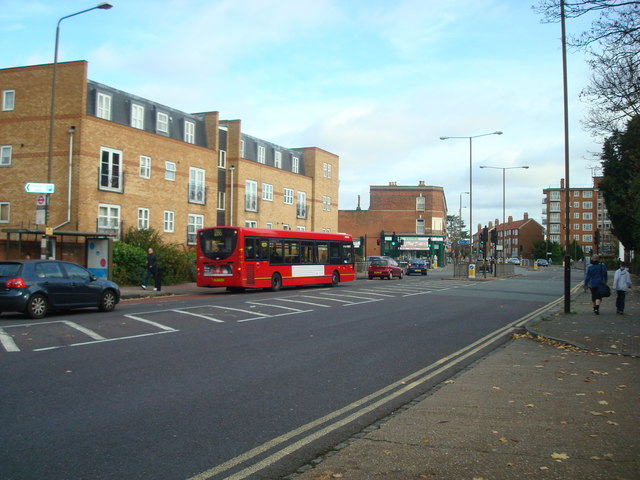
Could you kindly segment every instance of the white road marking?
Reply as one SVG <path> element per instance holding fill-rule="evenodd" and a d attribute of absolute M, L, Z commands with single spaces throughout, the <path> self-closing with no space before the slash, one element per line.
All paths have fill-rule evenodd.
<path fill-rule="evenodd" d="M 175 329 L 174 328 L 163 325 L 156 322 L 151 321 L 135 315 L 126 314 L 125 317 L 154 326 L 162 330 L 171 332 L 172 331 L 179 331 Z"/>
<path fill-rule="evenodd" d="M 21 350 L 19 348 L 11 336 L 2 329 L 0 329 L 0 342 L 7 352 L 16 352 Z"/>
<path fill-rule="evenodd" d="M 60 321 L 61 322 L 83 333 L 91 338 L 95 340 L 105 340 L 105 338 L 92 330 L 67 320 Z"/>
<path fill-rule="evenodd" d="M 169 311 L 202 318 L 203 318 L 207 320 L 219 323 L 224 323 L 224 321 L 216 318 L 205 315 L 187 311 L 179 309 L 173 309 Z"/>

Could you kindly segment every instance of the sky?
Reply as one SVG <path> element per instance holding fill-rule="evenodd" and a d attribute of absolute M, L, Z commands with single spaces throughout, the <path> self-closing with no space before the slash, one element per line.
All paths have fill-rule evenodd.
<path fill-rule="evenodd" d="M 520 220 L 525 212 L 541 224 L 543 188 L 558 187 L 565 173 L 561 25 L 544 23 L 531 7 L 539 0 L 112 0 L 111 10 L 94 10 L 61 21 L 58 61 L 88 60 L 89 79 L 186 112 L 220 111 L 220 119 L 241 119 L 243 132 L 288 148 L 317 147 L 340 156 L 339 208 L 349 210 L 369 207 L 369 186 L 390 184 L 417 186 L 420 181 L 444 188 L 449 215 L 461 212 L 466 225 L 469 221 L 470 157 L 468 138 L 440 140 L 442 136 L 467 137 L 502 131 L 503 135 L 489 135 L 472 139 L 473 224 L 503 219 L 503 167 L 506 180 L 505 216 Z M 53 62 L 56 25 L 60 18 L 98 5 L 90 0 L 0 0 L 0 69 Z M 604 138 L 593 137 L 581 124 L 588 107 L 579 97 L 590 76 L 583 52 L 568 51 L 570 186 L 589 188 Z M 587 28 L 592 18 L 567 20 L 567 35 L 577 34 Z"/>

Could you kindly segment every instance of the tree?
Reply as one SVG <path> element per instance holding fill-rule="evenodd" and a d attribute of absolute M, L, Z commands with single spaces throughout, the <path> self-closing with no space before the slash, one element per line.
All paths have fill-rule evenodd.
<path fill-rule="evenodd" d="M 620 129 L 631 118 L 640 114 L 640 28 L 640 1 L 610 0 L 565 0 L 565 18 L 575 18 L 590 14 L 597 13 L 598 17 L 593 21 L 589 30 L 568 39 L 569 46 L 586 51 L 589 55 L 588 61 L 592 73 L 589 85 L 583 89 L 580 96 L 590 104 L 588 116 L 583 122 L 593 134 L 607 134 Z M 560 0 L 540 0 L 535 10 L 543 16 L 543 21 L 555 22 L 560 20 Z"/>
<path fill-rule="evenodd" d="M 616 132 L 605 140 L 602 156 L 603 178 L 600 187 L 602 189 L 607 208 L 612 224 L 612 232 L 622 243 L 627 251 L 636 250 L 640 244 L 640 192 L 640 114 L 628 122 L 625 132 Z"/>
<path fill-rule="evenodd" d="M 454 215 L 447 215 L 447 230 L 449 237 L 453 240 L 465 239 L 469 237 L 468 233 L 465 229 L 465 225 L 463 220 L 460 216 Z"/>

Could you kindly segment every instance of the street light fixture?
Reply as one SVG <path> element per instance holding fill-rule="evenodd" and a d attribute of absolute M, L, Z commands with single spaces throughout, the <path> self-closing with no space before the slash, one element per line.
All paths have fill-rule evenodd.
<path fill-rule="evenodd" d="M 528 166 L 521 166 L 505 167 L 489 166 L 485 166 L 483 165 L 479 167 L 482 169 L 486 168 L 502 170 L 503 172 L 503 210 L 502 223 L 505 224 L 505 173 L 507 169 L 527 169 L 530 167 Z"/>
<path fill-rule="evenodd" d="M 47 160 L 47 183 L 51 183 L 52 165 L 53 135 L 56 98 L 56 82 L 57 74 L 58 52 L 60 28 L 61 22 L 66 19 L 75 16 L 97 9 L 107 10 L 112 8 L 112 4 L 106 2 L 102 2 L 95 6 L 66 16 L 60 18 L 57 23 L 56 31 L 54 55 L 51 94 L 50 116 L 49 123 L 49 138 Z M 49 203 L 48 198 L 45 207 L 45 226 L 47 226 L 49 221 Z"/>
<path fill-rule="evenodd" d="M 442 140 L 455 139 L 469 139 L 469 200 L 470 222 L 469 226 L 471 239 L 471 243 L 473 244 L 473 236 L 472 205 L 472 140 L 475 138 L 492 135 L 501 135 L 503 134 L 502 130 L 489 133 L 481 134 L 473 136 L 441 136 L 440 139 Z"/>

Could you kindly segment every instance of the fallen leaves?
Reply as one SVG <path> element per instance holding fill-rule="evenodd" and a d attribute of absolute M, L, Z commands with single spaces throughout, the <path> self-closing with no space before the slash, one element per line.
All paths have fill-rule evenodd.
<path fill-rule="evenodd" d="M 556 461 L 561 462 L 562 460 L 566 460 L 570 458 L 566 453 L 555 453 L 555 452 L 551 454 L 551 458 L 555 460 Z"/>

